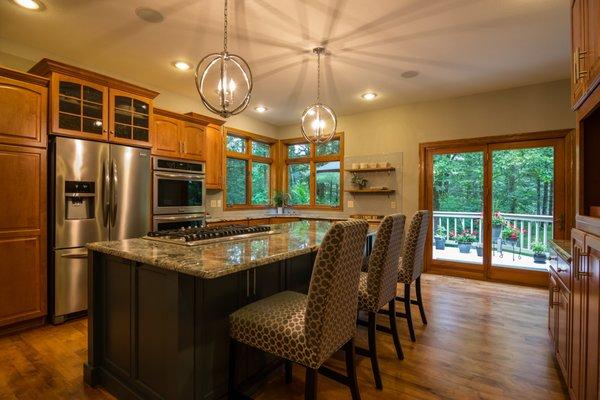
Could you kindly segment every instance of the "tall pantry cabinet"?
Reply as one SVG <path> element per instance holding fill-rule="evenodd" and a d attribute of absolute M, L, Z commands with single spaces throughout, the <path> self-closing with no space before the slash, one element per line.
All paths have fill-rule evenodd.
<path fill-rule="evenodd" d="M 43 324 L 47 309 L 46 254 L 47 231 L 46 212 L 46 168 L 48 79 L 0 67 L 0 288 L 0 334 L 30 326 Z"/>

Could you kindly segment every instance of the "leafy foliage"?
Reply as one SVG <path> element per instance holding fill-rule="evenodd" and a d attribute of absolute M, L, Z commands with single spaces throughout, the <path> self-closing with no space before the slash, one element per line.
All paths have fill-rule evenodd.
<path fill-rule="evenodd" d="M 246 204 L 246 162 L 247 161 L 233 158 L 227 158 L 226 164 L 227 174 L 226 173 L 227 196 L 226 203 L 230 205 Z"/>
<path fill-rule="evenodd" d="M 266 205 L 269 203 L 270 173 L 270 165 L 266 163 L 260 163 L 256 161 L 252 163 L 252 205 Z"/>
<path fill-rule="evenodd" d="M 307 205 L 310 201 L 310 165 L 302 163 L 303 164 L 290 164 L 288 167 L 288 192 L 290 196 L 290 205 Z"/>

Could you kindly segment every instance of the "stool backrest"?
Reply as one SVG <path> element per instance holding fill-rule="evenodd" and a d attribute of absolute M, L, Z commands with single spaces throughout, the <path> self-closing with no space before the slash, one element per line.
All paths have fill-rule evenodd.
<path fill-rule="evenodd" d="M 376 239 L 371 253 L 368 262 L 367 293 L 371 299 L 377 299 L 377 306 L 381 307 L 395 297 L 396 293 L 398 273 L 398 261 L 402 250 L 404 238 L 404 231 L 406 216 L 401 214 L 394 214 L 385 217 L 380 224 L 377 233 Z"/>
<path fill-rule="evenodd" d="M 324 237 L 317 254 L 311 278 L 307 301 L 305 320 L 305 332 L 308 346 L 314 350 L 319 358 L 328 357 L 356 334 L 356 326 L 359 279 L 368 228 L 368 222 L 360 220 L 349 220 L 334 224 Z"/>
<path fill-rule="evenodd" d="M 402 267 L 404 270 L 399 274 L 407 280 L 410 279 L 410 281 L 404 283 L 410 283 L 422 274 L 426 238 L 429 226 L 430 212 L 427 210 L 419 210 L 414 215 L 405 238 L 402 254 Z"/>

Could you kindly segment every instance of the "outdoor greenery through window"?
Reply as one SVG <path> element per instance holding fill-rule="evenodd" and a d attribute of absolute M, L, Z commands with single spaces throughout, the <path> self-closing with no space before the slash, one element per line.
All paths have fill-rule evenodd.
<path fill-rule="evenodd" d="M 341 208 L 342 204 L 342 177 L 343 137 L 339 135 L 329 142 L 320 144 L 312 144 L 300 142 L 293 140 L 284 143 L 286 150 L 286 189 L 289 196 L 289 205 L 298 206 L 320 208 L 324 207 Z"/>
<path fill-rule="evenodd" d="M 226 207 L 262 207 L 270 205 L 272 152 L 271 147 L 275 141 L 269 138 L 230 129 L 227 134 L 226 147 L 227 151 L 226 162 Z"/>

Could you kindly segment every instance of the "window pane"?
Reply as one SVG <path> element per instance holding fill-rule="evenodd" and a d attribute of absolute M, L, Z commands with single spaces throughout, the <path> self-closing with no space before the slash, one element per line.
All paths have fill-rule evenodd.
<path fill-rule="evenodd" d="M 288 167 L 288 191 L 290 198 L 290 204 L 295 205 L 308 205 L 310 201 L 310 164 L 290 164 Z"/>
<path fill-rule="evenodd" d="M 227 150 L 229 151 L 241 153 L 245 153 L 246 151 L 246 140 L 242 138 L 230 135 L 228 135 L 227 138 Z"/>
<path fill-rule="evenodd" d="M 226 202 L 228 205 L 237 204 L 246 204 L 246 161 L 232 158 L 227 158 L 227 168 L 226 173 L 227 197 Z"/>
<path fill-rule="evenodd" d="M 317 145 L 316 150 L 316 154 L 317 156 L 328 155 L 334 155 L 339 154 L 340 150 L 340 141 L 338 140 L 332 140 L 330 141 L 325 143 L 321 143 Z"/>
<path fill-rule="evenodd" d="M 269 144 L 260 142 L 252 141 L 252 154 L 257 156 L 268 157 L 270 156 L 270 146 Z"/>
<path fill-rule="evenodd" d="M 333 161 L 335 162 L 317 163 L 316 166 L 316 204 L 318 205 L 339 206 L 340 202 L 340 161 Z"/>
<path fill-rule="evenodd" d="M 310 155 L 310 146 L 307 142 L 302 144 L 298 144 L 290 145 L 288 147 L 288 157 L 290 158 L 309 157 Z"/>
<path fill-rule="evenodd" d="M 269 203 L 270 181 L 270 165 L 265 163 L 253 162 L 252 165 L 252 204 L 257 205 L 265 205 Z"/>

